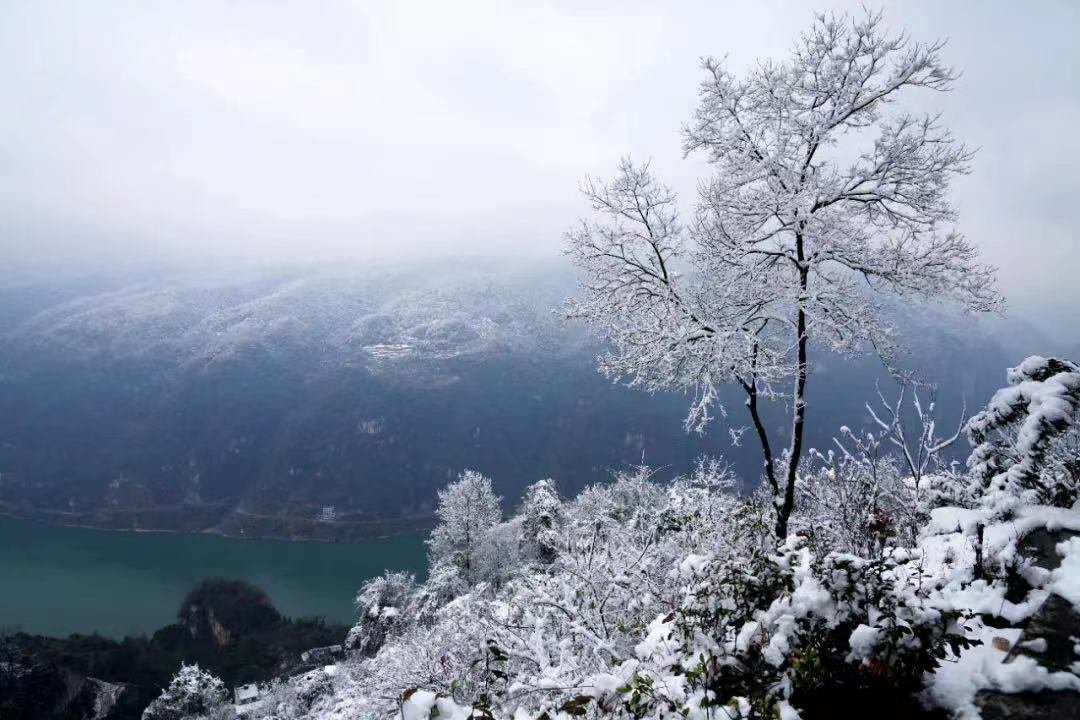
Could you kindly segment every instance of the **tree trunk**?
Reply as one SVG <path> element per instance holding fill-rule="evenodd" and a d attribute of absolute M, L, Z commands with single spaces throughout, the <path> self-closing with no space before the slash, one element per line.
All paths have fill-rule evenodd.
<path fill-rule="evenodd" d="M 758 347 L 755 343 L 752 353 L 754 371 L 748 383 L 740 379 L 740 383 L 747 394 L 746 405 L 751 416 L 763 455 L 763 462 L 766 478 L 775 497 L 779 493 L 779 489 L 770 442 L 758 409 L 758 396 L 756 380 L 756 363 L 758 352 Z"/>
<path fill-rule="evenodd" d="M 785 540 L 788 530 L 788 522 L 793 508 L 795 483 L 801 458 L 805 420 L 805 391 L 807 378 L 808 360 L 806 317 L 804 305 L 807 292 L 809 270 L 801 265 L 799 281 L 800 285 L 799 305 L 797 319 L 797 368 L 793 396 L 792 436 L 783 498 L 777 509 L 776 532 L 778 539 Z M 797 234 L 797 251 L 801 264 L 803 257 L 803 237 Z"/>

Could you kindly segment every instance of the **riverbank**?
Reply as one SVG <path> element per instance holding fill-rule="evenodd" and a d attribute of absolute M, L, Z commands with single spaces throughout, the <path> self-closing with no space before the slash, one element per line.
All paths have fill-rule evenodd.
<path fill-rule="evenodd" d="M 62 527 L 127 532 L 208 534 L 230 538 L 341 543 L 354 543 L 430 531 L 435 519 L 429 514 L 384 518 L 335 518 L 331 520 L 256 514 L 237 511 L 227 503 L 190 506 L 127 509 L 107 508 L 86 512 L 73 512 L 13 505 L 0 501 L 0 517 L 34 521 Z"/>

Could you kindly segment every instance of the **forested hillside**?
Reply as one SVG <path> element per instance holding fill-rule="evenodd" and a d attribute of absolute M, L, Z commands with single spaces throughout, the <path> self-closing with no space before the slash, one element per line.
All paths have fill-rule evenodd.
<path fill-rule="evenodd" d="M 686 398 L 674 392 L 648 396 L 606 381 L 593 370 L 602 343 L 559 315 L 573 280 L 558 268 L 473 270 L 454 263 L 437 274 L 423 266 L 394 270 L 261 272 L 228 279 L 175 275 L 135 284 L 123 277 L 14 283 L 1 289 L 5 311 L 0 333 L 0 507 L 10 512 L 78 524 L 347 539 L 425 526 L 434 509 L 437 489 L 468 465 L 497 477 L 499 492 L 513 499 L 539 477 L 557 477 L 562 492 L 575 493 L 598 476 L 645 461 L 675 474 L 688 471 L 698 454 L 720 453 L 748 478 L 760 462 L 752 444 L 733 445 L 729 429 L 745 434 L 746 419 L 738 416 L 705 437 L 682 430 Z M 958 422 L 963 402 L 989 392 L 1010 351 L 954 318 L 940 313 L 909 320 L 915 347 L 903 361 L 927 380 L 941 384 L 941 414 Z M 878 380 L 891 385 L 878 363 L 868 360 L 852 367 L 834 359 L 816 368 L 815 415 L 869 421 L 861 405 Z M 334 522 L 315 522 L 324 506 L 335 506 Z M 813 431 L 815 443 L 828 442 L 826 432 Z M 767 410 L 779 425 L 784 410 Z"/>

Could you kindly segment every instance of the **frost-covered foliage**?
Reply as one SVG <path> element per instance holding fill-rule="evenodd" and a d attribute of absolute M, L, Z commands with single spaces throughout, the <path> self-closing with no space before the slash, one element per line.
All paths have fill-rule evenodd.
<path fill-rule="evenodd" d="M 231 706 L 226 703 L 228 694 L 221 680 L 200 668 L 197 664 L 191 665 L 183 664 L 167 688 L 144 711 L 142 720 L 223 720 L 234 715 Z"/>
<path fill-rule="evenodd" d="M 390 575 L 368 584 L 361 594 L 362 615 L 353 634 L 366 639 L 387 607 L 393 620 L 376 652 L 356 652 L 310 700 L 316 680 L 305 674 L 274 697 L 279 718 L 424 717 L 436 707 L 441 717 L 691 717 L 795 717 L 796 708 L 813 708 L 836 691 L 889 693 L 908 702 L 943 656 L 964 645 L 961 611 L 937 604 L 936 585 L 924 576 L 918 551 L 882 545 L 868 556 L 832 551 L 826 543 L 795 536 L 778 546 L 774 540 L 771 503 L 755 495 L 741 497 L 731 492 L 733 479 L 721 463 L 705 460 L 689 476 L 661 483 L 647 467 L 618 475 L 613 482 L 588 488 L 572 501 L 560 501 L 550 480 L 535 484 L 514 517 L 481 530 L 481 544 L 491 536 L 527 549 L 542 526 L 553 552 L 543 557 L 521 550 L 498 584 L 484 579 L 425 615 L 416 608 L 431 605 L 443 581 L 437 578 L 411 590 L 407 578 Z"/>
<path fill-rule="evenodd" d="M 899 715 L 920 713 L 920 702 L 945 708 L 960 718 L 975 718 L 974 695 L 980 689 L 1080 689 L 1080 676 L 1044 669 L 1028 657 L 1002 666 L 1001 638 L 1016 642 L 1020 630 L 1010 627 L 1030 616 L 1052 592 L 1080 603 L 1080 540 L 1060 543 L 1061 567 L 1053 572 L 1035 568 L 1020 553 L 1018 540 L 1037 528 L 1080 528 L 1080 511 L 1035 505 L 1018 498 L 1009 520 L 993 519 L 976 477 L 952 472 L 938 456 L 944 441 L 926 427 L 933 410 L 924 403 L 913 432 L 901 431 L 877 408 L 870 435 L 843 429 L 834 455 L 816 454 L 816 466 L 800 481 L 791 537 L 775 541 L 775 510 L 769 491 L 739 496 L 723 463 L 703 459 L 691 475 L 661 482 L 651 468 L 636 468 L 564 501 L 550 479 L 532 485 L 514 516 L 499 522 L 497 501 L 483 477 L 469 472 L 443 494 L 442 521 L 460 527 L 462 494 L 483 499 L 487 520 L 472 526 L 469 542 L 502 560 L 473 565 L 473 583 L 466 587 L 462 575 L 462 534 L 441 526 L 433 534 L 448 551 L 432 552 L 432 576 L 422 586 L 394 573 L 366 584 L 357 601 L 361 616 L 351 636 L 352 656 L 341 664 L 300 676 L 277 688 L 266 708 L 272 718 L 515 718 L 765 718 L 785 720 L 834 717 L 837 704 L 866 713 L 885 703 Z M 975 488 L 960 507 L 939 504 L 951 485 Z"/>
<path fill-rule="evenodd" d="M 877 552 L 886 544 L 897 542 L 910 547 L 914 539 L 913 524 L 916 510 L 911 492 L 899 470 L 896 458 L 882 452 L 877 440 L 872 434 L 856 435 L 845 427 L 843 431 L 850 443 L 839 452 L 829 451 L 825 454 L 812 450 L 809 465 L 796 484 L 796 510 L 792 519 L 792 528 L 825 546 L 853 553 L 866 554 Z"/>
<path fill-rule="evenodd" d="M 742 562 L 730 559 L 682 565 L 687 594 L 675 615 L 656 619 L 636 653 L 644 662 L 625 685 L 616 689 L 636 716 L 708 716 L 709 708 L 731 707 L 730 717 L 792 717 L 796 707 L 821 711 L 842 690 L 848 703 L 859 703 L 859 692 L 874 693 L 876 702 L 893 701 L 921 688 L 923 673 L 936 667 L 951 647 L 966 646 L 959 614 L 936 606 L 932 585 L 925 583 L 918 556 L 898 548 L 871 559 L 844 553 L 815 554 L 803 540 L 794 536 L 774 554 L 756 554 Z M 657 672 L 667 673 L 662 684 L 656 682 Z"/>
<path fill-rule="evenodd" d="M 407 619 L 406 613 L 414 610 L 412 601 L 416 587 L 415 578 L 412 574 L 404 572 L 387 572 L 365 584 L 354 600 L 360 619 L 350 631 L 345 642 L 346 647 L 365 655 L 373 655 L 385 642 Z"/>
<path fill-rule="evenodd" d="M 458 480 L 439 492 L 436 514 L 438 523 L 428 542 L 433 573 L 451 582 L 459 579 L 467 589 L 479 579 L 483 568 L 486 533 L 501 520 L 500 498 L 493 493 L 490 479 L 474 471 L 466 470 Z"/>
<path fill-rule="evenodd" d="M 877 408 L 867 402 L 866 408 L 872 423 L 870 429 L 858 432 L 842 425 L 834 448 L 824 452 L 811 448 L 809 467 L 799 476 L 796 486 L 796 511 L 792 525 L 799 532 L 836 550 L 866 555 L 874 554 L 887 544 L 913 547 L 933 508 L 967 499 L 970 480 L 958 475 L 953 464 L 943 459 L 942 452 L 960 438 L 963 423 L 948 437 L 938 437 L 933 399 L 924 404 L 917 390 L 902 382 L 896 401 L 889 403 L 879 389 Z"/>
<path fill-rule="evenodd" d="M 743 387 L 764 457 L 764 472 L 777 508 L 777 536 L 785 537 L 802 452 L 810 343 L 846 352 L 891 346 L 893 336 L 881 310 L 878 292 L 890 296 L 954 300 L 976 311 L 999 307 L 992 269 L 978 263 L 976 249 L 949 226 L 957 217 L 947 195 L 951 177 L 966 172 L 971 155 L 932 114 L 922 118 L 893 108 L 911 89 L 948 90 L 957 74 L 940 60 L 941 43 L 916 43 L 884 31 L 879 14 L 859 18 L 822 16 L 796 41 L 786 61 L 758 63 L 740 78 L 721 61 L 706 59 L 698 108 L 684 130 L 684 151 L 702 155 L 715 171 L 701 182 L 696 206 L 685 226 L 680 220 L 674 192 L 656 178 L 649 166 L 624 161 L 611 182 L 586 181 L 584 190 L 597 216 L 569 233 L 569 254 L 582 273 L 583 296 L 570 311 L 604 332 L 615 349 L 600 362 L 604 372 L 650 391 L 677 388 L 696 394 L 686 425 L 699 429 L 708 421 L 719 383 L 736 382 Z M 758 398 L 783 392 L 791 397 L 792 417 L 786 453 L 779 453 L 758 413 Z"/>
<path fill-rule="evenodd" d="M 523 557 L 545 564 L 553 562 L 560 550 L 561 530 L 565 520 L 565 511 L 554 481 L 549 478 L 530 485 L 526 490 L 518 513 L 521 519 L 522 545 L 521 550 Z"/>
<path fill-rule="evenodd" d="M 1080 418 L 1080 366 L 1068 360 L 1031 356 L 1007 372 L 1009 386 L 996 392 L 988 407 L 970 419 L 967 428 L 974 450 L 968 463 L 992 499 L 1002 499 L 1004 506 L 1016 501 L 1038 502 L 1067 506 L 1077 499 L 1080 488 L 1080 468 L 1073 450 L 1077 447 L 1076 427 Z"/>
<path fill-rule="evenodd" d="M 470 591 L 454 597 L 440 593 L 446 581 L 433 573 L 441 563 L 432 552 L 433 578 L 401 600 L 398 592 L 406 583 L 394 576 L 371 582 L 360 595 L 367 612 L 352 633 L 357 638 L 373 637 L 371 607 L 394 606 L 394 624 L 375 656 L 364 660 L 360 652 L 344 667 L 339 687 L 311 709 L 311 717 L 344 716 L 354 712 L 389 717 L 397 713 L 401 693 L 413 687 L 446 693 L 460 703 L 481 704 L 509 691 L 533 698 L 536 707 L 560 692 L 556 688 L 574 688 L 622 657 L 631 657 L 653 618 L 676 610 L 681 595 L 673 570 L 693 551 L 704 546 L 735 549 L 739 535 L 751 532 L 735 507 L 749 502 L 721 491 L 733 482 L 725 467 L 715 462 L 701 462 L 691 476 L 667 484 L 655 481 L 648 467 L 620 475 L 612 483 L 587 489 L 571 502 L 561 501 L 551 480 L 532 485 L 515 517 L 480 531 L 479 546 L 502 544 L 513 548 L 514 566 L 505 569 L 498 588 L 492 578 L 480 576 Z M 772 536 L 768 521 L 752 531 Z M 427 616 L 419 608 L 436 606 L 440 597 L 444 603 Z"/>

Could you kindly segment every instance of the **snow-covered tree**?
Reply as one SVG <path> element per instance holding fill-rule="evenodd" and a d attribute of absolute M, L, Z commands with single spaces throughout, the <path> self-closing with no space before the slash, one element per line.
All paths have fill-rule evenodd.
<path fill-rule="evenodd" d="M 459 479 L 438 492 L 437 525 L 428 541 L 432 566 L 454 570 L 469 585 L 476 581 L 478 552 L 484 540 L 484 534 L 501 520 L 501 499 L 493 492 L 490 479 L 475 471 L 465 470 Z"/>
<path fill-rule="evenodd" d="M 686 226 L 679 221 L 675 193 L 656 179 L 649 166 L 624 160 L 612 182 L 587 181 L 583 189 L 598 216 L 568 233 L 569 254 L 583 273 L 583 297 L 572 306 L 571 315 L 588 321 L 608 335 L 615 349 L 601 360 L 602 371 L 647 390 L 680 389 L 696 393 L 686 424 L 699 430 L 708 422 L 719 384 L 732 381 L 741 385 L 764 459 L 764 476 L 774 495 L 777 534 L 786 535 L 803 444 L 811 342 L 843 352 L 890 347 L 891 333 L 875 294 L 879 292 L 920 299 L 951 299 L 979 311 L 999 306 L 992 269 L 978 263 L 976 249 L 950 226 L 956 215 L 946 193 L 953 176 L 967 171 L 972 152 L 955 141 L 936 116 L 887 111 L 910 89 L 949 90 L 956 75 L 940 58 L 941 42 L 924 44 L 884 32 L 879 14 L 861 18 L 819 16 L 783 62 L 762 62 L 739 78 L 717 60 L 706 59 L 699 106 L 683 132 L 685 152 L 702 154 L 715 172 L 701 181 L 695 210 Z M 785 451 L 779 452 L 759 413 L 759 399 L 787 395 L 792 412 Z"/>
<path fill-rule="evenodd" d="M 506 522 L 498 523 L 487 530 L 483 535 L 475 556 L 473 581 L 489 583 L 498 588 L 519 569 L 522 563 L 522 522 L 520 517 L 515 517 Z"/>
<path fill-rule="evenodd" d="M 142 716 L 143 720 L 209 720 L 229 716 L 227 704 L 228 694 L 222 681 L 210 673 L 201 669 L 197 664 L 189 665 L 183 664 L 168 686 L 144 711 Z"/>

